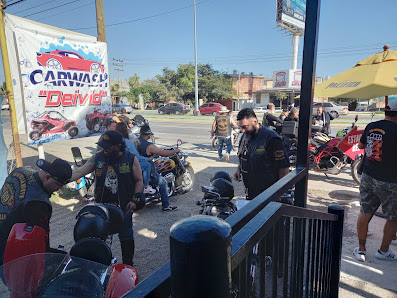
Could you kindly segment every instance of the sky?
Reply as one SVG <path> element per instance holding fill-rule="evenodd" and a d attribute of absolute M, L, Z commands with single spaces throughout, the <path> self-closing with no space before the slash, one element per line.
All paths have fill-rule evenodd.
<path fill-rule="evenodd" d="M 176 70 L 179 64 L 194 62 L 194 19 L 193 0 L 103 0 L 108 50 L 110 76 L 113 81 L 118 79 L 117 67 L 112 64 L 114 59 L 123 59 L 120 80 L 125 80 L 137 73 L 141 80 L 152 78 L 161 73 L 164 67 Z M 218 71 L 231 73 L 235 70 L 271 77 L 273 71 L 289 69 L 292 65 L 292 37 L 278 28 L 276 21 L 276 0 L 196 0 L 197 18 L 197 49 L 198 63 L 209 63 Z M 323 0 L 321 4 L 316 77 L 333 76 L 355 65 L 355 63 L 374 53 L 381 52 L 383 45 L 390 44 L 392 49 L 397 50 L 397 35 L 394 22 L 397 6 L 397 0 L 364 1 L 360 0 Z M 95 0 L 26 0 L 6 8 L 5 12 L 54 26 L 75 31 L 93 36 L 97 35 L 96 22 Z M 301 68 L 304 37 L 300 37 L 298 67 Z M 0 61 L 0 81 L 4 81 L 4 72 Z M 8 0 L 7 5 L 17 1 Z"/>

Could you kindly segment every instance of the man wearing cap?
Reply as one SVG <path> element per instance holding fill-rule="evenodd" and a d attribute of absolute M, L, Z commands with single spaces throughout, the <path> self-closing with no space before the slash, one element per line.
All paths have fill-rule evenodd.
<path fill-rule="evenodd" d="M 365 150 L 365 157 L 363 165 L 363 172 L 361 177 L 360 192 L 361 210 L 357 222 L 357 230 L 359 246 L 352 251 L 357 260 L 366 262 L 366 241 L 369 221 L 379 205 L 382 205 L 382 210 L 385 216 L 386 220 L 384 227 L 382 242 L 379 249 L 375 255 L 376 258 L 387 261 L 397 261 L 397 252 L 389 248 L 397 230 L 397 177 L 396 173 L 397 165 L 397 156 L 395 151 L 397 147 L 397 99 L 389 103 L 385 110 L 385 119 L 380 121 L 372 122 L 367 125 L 361 138 L 358 147 Z"/>
<path fill-rule="evenodd" d="M 228 113 L 230 111 L 226 107 L 222 106 L 220 114 L 215 116 L 215 119 L 212 125 L 211 134 L 212 137 L 216 136 L 218 139 L 218 157 L 220 161 L 223 156 L 222 152 L 224 143 L 226 144 L 226 152 L 225 159 L 228 163 L 230 159 L 230 153 L 232 149 L 232 143 L 231 138 L 232 126 L 237 126 Z"/>
<path fill-rule="evenodd" d="M 154 155 L 162 156 L 167 157 L 171 156 L 176 153 L 178 153 L 181 151 L 178 149 L 166 150 L 160 149 L 152 143 L 148 141 L 153 133 L 152 132 L 149 125 L 143 125 L 140 130 L 140 136 L 137 142 L 137 148 L 140 155 L 153 159 Z M 153 183 L 158 185 L 162 203 L 162 211 L 172 211 L 178 208 L 169 204 L 169 200 L 167 187 L 167 183 L 164 177 L 162 176 L 153 169 L 154 175 L 153 179 L 154 179 Z"/>
<path fill-rule="evenodd" d="M 72 181 L 84 176 L 93 171 L 95 171 L 96 184 L 94 194 L 96 202 L 117 205 L 124 213 L 124 221 L 119 234 L 121 245 L 123 264 L 133 265 L 134 250 L 135 246 L 132 225 L 132 210 L 138 210 L 144 207 L 145 203 L 145 199 L 143 193 L 143 182 L 141 169 L 136 156 L 127 150 L 123 137 L 118 131 L 108 131 L 103 134 L 102 140 L 97 143 L 103 149 L 94 155 L 81 167 L 73 171 Z"/>
<path fill-rule="evenodd" d="M 126 123 L 129 129 L 132 128 L 132 124 L 130 119 L 127 115 L 126 109 L 123 107 L 121 110 L 121 115 L 117 118 L 119 118 L 121 122 L 122 121 Z"/>
<path fill-rule="evenodd" d="M 42 228 L 49 234 L 49 223 L 52 213 L 52 208 L 49 199 L 52 193 L 60 189 L 69 182 L 72 174 L 72 170 L 68 162 L 59 158 L 51 162 L 40 159 L 36 163 L 40 170 L 35 172 L 31 167 L 21 167 L 14 170 L 10 174 L 6 179 L 1 191 L 0 218 L 0 263 L 3 264 L 3 260 L 5 248 L 9 234 L 14 224 L 19 223 L 25 223 L 38 226 Z M 47 250 L 51 251 L 48 240 L 47 246 Z"/>

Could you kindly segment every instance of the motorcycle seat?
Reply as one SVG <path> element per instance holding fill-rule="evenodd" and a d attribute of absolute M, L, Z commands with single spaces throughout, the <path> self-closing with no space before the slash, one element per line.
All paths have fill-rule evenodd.
<path fill-rule="evenodd" d="M 84 259 L 109 266 L 111 263 L 112 258 L 112 254 L 110 249 L 108 245 L 103 241 L 97 238 L 84 238 L 79 241 L 72 247 L 70 251 L 70 255 L 79 258 Z"/>

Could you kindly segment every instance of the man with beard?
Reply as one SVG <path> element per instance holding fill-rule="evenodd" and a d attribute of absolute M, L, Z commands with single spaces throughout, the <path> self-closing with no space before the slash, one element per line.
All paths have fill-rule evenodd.
<path fill-rule="evenodd" d="M 70 181 L 72 170 L 68 162 L 61 159 L 56 159 L 51 162 L 41 159 L 39 159 L 36 163 L 40 170 L 35 172 L 31 167 L 20 167 L 11 172 L 9 176 L 7 177 L 1 190 L 0 219 L 0 265 L 3 265 L 3 259 L 8 237 L 13 226 L 17 223 L 25 223 L 38 226 L 49 233 L 49 224 L 52 213 L 51 203 L 49 199 L 53 192 L 57 191 Z M 49 247 L 49 238 L 45 248 L 49 252 L 59 252 Z M 28 252 L 31 249 L 27 248 Z"/>
<path fill-rule="evenodd" d="M 127 150 L 123 137 L 118 131 L 108 131 L 104 133 L 101 141 L 97 143 L 103 150 L 98 152 L 93 156 L 81 167 L 74 171 L 71 180 L 75 180 L 95 170 L 96 185 L 95 186 L 95 201 L 99 203 L 104 203 L 118 206 L 124 213 L 124 221 L 119 232 L 119 237 L 121 245 L 123 263 L 132 266 L 135 246 L 132 225 L 132 211 L 142 209 L 145 204 L 145 200 L 143 192 L 143 181 L 141 169 L 138 161 L 134 154 Z"/>
<path fill-rule="evenodd" d="M 237 120 L 241 130 L 244 134 L 240 142 L 238 154 L 239 158 L 239 165 L 233 177 L 239 182 L 242 176 L 244 184 L 247 189 L 247 197 L 251 200 L 261 193 L 289 172 L 289 162 L 281 139 L 276 132 L 266 127 L 261 126 L 258 122 L 256 115 L 251 108 L 245 108 L 238 113 Z"/>

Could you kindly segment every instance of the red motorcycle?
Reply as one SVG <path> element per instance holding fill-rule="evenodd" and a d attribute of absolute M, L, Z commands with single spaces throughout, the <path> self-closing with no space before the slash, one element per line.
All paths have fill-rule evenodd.
<path fill-rule="evenodd" d="M 102 126 L 106 126 L 107 122 L 107 121 L 111 119 L 112 115 L 109 111 L 105 111 L 103 114 L 99 109 L 94 109 L 94 112 L 86 115 L 86 126 L 88 130 L 91 130 L 95 132 L 95 133 L 100 131 L 102 127 Z"/>
<path fill-rule="evenodd" d="M 118 231 L 123 220 L 123 212 L 115 206 L 100 204 L 91 204 L 85 206 L 77 215 L 78 220 L 74 229 L 74 237 L 76 242 L 68 254 L 64 253 L 50 253 L 46 248 L 48 244 L 48 232 L 38 226 L 22 223 L 15 224 L 10 233 L 6 246 L 4 256 L 4 264 L 1 269 L 3 275 L 0 284 L 0 292 L 4 294 L 11 292 L 11 297 L 79 297 L 121 297 L 137 285 L 138 281 L 137 271 L 134 267 L 123 264 L 115 264 L 111 251 L 112 235 Z"/>

